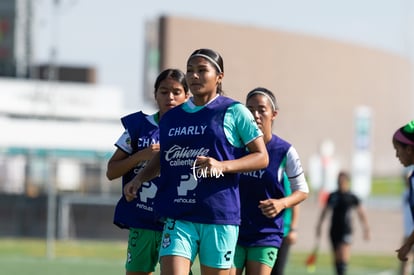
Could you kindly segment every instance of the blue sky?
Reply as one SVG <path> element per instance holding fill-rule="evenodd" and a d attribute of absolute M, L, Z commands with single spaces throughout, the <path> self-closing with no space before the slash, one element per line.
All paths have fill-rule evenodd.
<path fill-rule="evenodd" d="M 151 20 L 162 14 L 166 14 L 224 22 L 235 24 L 256 26 L 269 29 L 284 30 L 320 36 L 380 49 L 412 58 L 414 56 L 414 1 L 410 0 L 292 0 L 288 1 L 274 0 L 237 1 L 231 0 L 188 1 L 182 0 L 171 1 L 153 0 L 148 1 L 132 0 L 59 0 L 59 5 L 57 9 L 53 7 L 54 0 L 33 0 L 35 10 L 34 33 L 34 62 L 48 62 L 50 58 L 50 49 L 54 44 L 57 50 L 57 62 L 61 64 L 93 66 L 97 69 L 97 79 L 99 84 L 120 87 L 130 99 L 125 108 L 135 109 L 142 84 L 144 25 L 147 20 Z"/>

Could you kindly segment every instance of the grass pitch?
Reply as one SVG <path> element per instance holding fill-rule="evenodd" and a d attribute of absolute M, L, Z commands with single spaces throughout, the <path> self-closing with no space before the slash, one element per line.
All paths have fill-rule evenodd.
<path fill-rule="evenodd" d="M 6 239 L 4 238 L 0 240 L 0 274 L 15 275 L 21 274 L 42 275 L 84 275 L 102 275 L 125 274 L 124 267 L 124 262 L 126 246 L 126 242 L 100 241 L 57 241 L 54 245 L 54 257 L 47 257 L 47 248 L 45 240 L 37 239 Z M 397 274 L 398 262 L 394 254 L 390 255 L 363 255 L 353 254 L 349 268 L 348 275 L 392 275 Z M 310 274 L 304 264 L 308 254 L 304 252 L 296 252 L 293 248 L 285 274 L 294 275 L 303 275 Z M 319 253 L 317 264 L 313 274 L 318 275 L 329 275 L 334 274 L 331 264 L 330 253 Z M 200 274 L 198 261 L 193 267 L 193 275 Z M 154 275 L 160 274 L 158 268 Z"/>

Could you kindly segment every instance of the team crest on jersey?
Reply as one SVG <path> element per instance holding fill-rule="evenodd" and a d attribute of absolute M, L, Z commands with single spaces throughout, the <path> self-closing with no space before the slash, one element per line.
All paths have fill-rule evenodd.
<path fill-rule="evenodd" d="M 171 238 L 169 233 L 165 233 L 167 234 L 164 234 L 162 242 L 162 247 L 165 248 L 169 247 L 171 244 Z"/>

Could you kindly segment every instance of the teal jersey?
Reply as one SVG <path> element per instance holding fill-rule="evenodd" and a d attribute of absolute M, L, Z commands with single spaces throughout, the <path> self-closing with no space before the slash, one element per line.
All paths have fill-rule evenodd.
<path fill-rule="evenodd" d="M 284 211 L 283 217 L 284 223 L 284 236 L 287 236 L 290 231 L 292 218 L 292 208 L 286 208 Z M 285 191 L 285 195 L 288 196 L 292 193 L 292 192 L 289 180 L 285 172 L 283 175 L 283 179 Z"/>
<path fill-rule="evenodd" d="M 227 110 L 224 119 L 224 131 L 227 139 L 233 147 L 241 148 L 243 147 L 258 137 L 263 135 L 261 131 L 256 124 L 253 116 L 249 110 L 241 103 L 237 103 L 230 106 Z M 197 106 L 190 100 L 186 101 L 188 102 L 183 103 L 183 110 L 190 113 L 194 113 L 203 109 L 205 105 L 201 106 Z"/>

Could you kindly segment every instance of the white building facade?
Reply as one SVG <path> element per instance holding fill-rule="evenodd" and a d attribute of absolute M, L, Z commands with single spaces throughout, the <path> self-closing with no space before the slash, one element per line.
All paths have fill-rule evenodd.
<path fill-rule="evenodd" d="M 57 190 L 92 193 L 101 192 L 110 192 L 105 175 L 107 161 L 115 149 L 114 144 L 123 131 L 119 118 L 127 113 L 122 107 L 122 92 L 116 88 L 104 87 L 93 84 L 83 84 L 7 78 L 0 78 L 0 192 L 13 193 L 24 193 L 35 196 L 45 190 L 47 180 L 53 177 Z"/>

